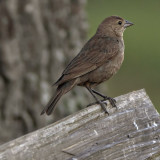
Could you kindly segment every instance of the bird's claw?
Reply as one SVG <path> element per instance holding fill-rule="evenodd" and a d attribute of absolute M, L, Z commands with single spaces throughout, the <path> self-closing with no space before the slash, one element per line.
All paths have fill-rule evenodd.
<path fill-rule="evenodd" d="M 109 113 L 104 105 L 104 102 L 107 106 L 107 103 L 102 101 L 100 101 L 98 102 L 105 113 L 109 115 Z"/>
<path fill-rule="evenodd" d="M 109 114 L 105 106 L 104 107 L 104 103 L 107 107 L 107 102 L 103 100 L 102 100 L 95 102 L 88 105 L 86 106 L 88 107 L 92 105 L 99 104 L 105 113 L 109 115 Z"/>
<path fill-rule="evenodd" d="M 112 106 L 112 107 L 116 107 L 117 109 L 116 103 L 115 105 L 116 101 L 114 98 L 109 97 L 105 96 L 107 97 L 104 97 L 104 99 L 96 102 L 88 105 L 87 107 L 98 103 L 100 105 L 104 112 L 108 114 L 109 116 L 109 114 L 105 106 L 104 107 L 104 103 L 107 107 L 107 101 L 105 100 L 108 100 Z"/>
<path fill-rule="evenodd" d="M 117 108 L 116 104 L 116 100 L 114 98 L 108 97 L 107 96 L 107 100 L 109 100 L 109 101 L 112 106 Z"/>
<path fill-rule="evenodd" d="M 107 105 L 107 102 L 105 100 L 108 100 L 113 107 L 117 107 L 115 103 L 116 103 L 116 100 L 114 98 L 108 97 L 107 96 L 105 97 L 104 98 L 102 101 L 104 104 L 104 100 Z"/>

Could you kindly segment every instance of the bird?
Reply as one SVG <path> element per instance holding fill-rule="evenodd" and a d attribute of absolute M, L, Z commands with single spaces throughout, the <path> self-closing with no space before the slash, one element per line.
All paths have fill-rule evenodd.
<path fill-rule="evenodd" d="M 112 16 L 105 18 L 102 22 L 98 27 L 96 33 L 88 41 L 76 56 L 70 62 L 67 66 L 62 73 L 60 77 L 53 85 L 58 86 L 55 93 L 48 103 L 44 108 L 41 113 L 41 115 L 45 113 L 49 116 L 55 108 L 56 105 L 62 96 L 68 92 L 76 86 L 81 86 L 86 88 L 91 94 L 96 101 L 101 107 L 104 112 L 108 114 L 108 112 L 103 102 L 97 98 L 96 94 L 97 95 L 109 101 L 113 107 L 116 107 L 116 99 L 103 95 L 92 88 L 96 86 L 105 81 L 109 79 L 119 70 L 122 63 L 124 59 L 124 50 L 125 46 L 124 45 L 123 34 L 126 28 L 133 25 L 133 23 L 122 18 L 118 16 Z"/>

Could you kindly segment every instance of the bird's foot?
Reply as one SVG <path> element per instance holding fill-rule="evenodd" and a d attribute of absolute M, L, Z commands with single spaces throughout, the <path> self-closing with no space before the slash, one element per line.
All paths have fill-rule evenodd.
<path fill-rule="evenodd" d="M 109 114 L 105 106 L 106 105 L 107 107 L 107 102 L 103 100 L 99 100 L 101 101 L 97 101 L 88 105 L 87 106 L 87 107 L 97 104 L 99 104 L 103 110 L 103 111 L 109 115 Z M 105 104 L 105 105 L 104 106 L 104 104 Z"/>
<path fill-rule="evenodd" d="M 106 100 L 108 100 L 112 106 L 112 107 L 116 107 L 117 108 L 116 104 L 116 100 L 113 98 L 105 96 L 101 102 L 104 102 Z M 104 103 L 108 104 L 107 103 L 107 102 Z"/>
<path fill-rule="evenodd" d="M 87 107 L 97 104 L 99 104 L 99 101 L 98 101 L 91 103 L 87 105 Z M 100 100 L 100 102 L 106 105 L 107 107 L 107 102 L 103 99 L 104 100 Z"/>
<path fill-rule="evenodd" d="M 112 106 L 112 107 L 116 107 L 117 108 L 116 104 L 116 100 L 115 99 L 110 97 L 108 97 L 104 98 L 104 99 L 109 101 Z"/>
<path fill-rule="evenodd" d="M 104 105 L 105 103 L 107 106 L 107 103 L 102 101 L 99 101 L 96 103 L 100 104 L 101 107 L 105 113 L 109 115 L 109 113 Z"/>

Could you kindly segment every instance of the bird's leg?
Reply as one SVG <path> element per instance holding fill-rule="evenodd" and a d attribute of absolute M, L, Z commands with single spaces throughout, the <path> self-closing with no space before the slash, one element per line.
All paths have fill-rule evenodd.
<path fill-rule="evenodd" d="M 108 97 L 100 93 L 99 92 L 92 89 L 91 89 L 94 93 L 105 99 L 109 98 Z"/>
<path fill-rule="evenodd" d="M 88 90 L 90 92 L 97 102 L 98 103 L 99 103 L 102 108 L 104 111 L 104 112 L 109 114 L 104 105 L 101 101 L 97 99 L 97 98 L 94 94 L 94 93 L 90 87 L 86 86 L 86 87 Z"/>
<path fill-rule="evenodd" d="M 104 95 L 92 89 L 90 90 L 94 91 L 92 92 L 102 97 L 103 98 L 105 99 L 103 100 L 109 100 L 109 101 L 113 107 L 117 107 L 115 103 L 116 103 L 116 100 L 115 99 Z"/>

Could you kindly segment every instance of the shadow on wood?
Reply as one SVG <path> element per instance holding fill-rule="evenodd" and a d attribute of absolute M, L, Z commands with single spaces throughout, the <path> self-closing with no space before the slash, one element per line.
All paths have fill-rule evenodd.
<path fill-rule="evenodd" d="M 78 160 L 82 159 L 89 160 L 136 160 L 153 159 L 160 158 L 160 117 L 158 113 L 155 109 L 149 98 L 144 90 L 138 90 L 116 98 L 118 109 L 112 108 L 109 104 L 107 108 L 110 114 L 109 116 L 102 111 L 100 105 L 93 105 L 80 111 L 46 127 L 14 140 L 1 146 L 0 147 L 0 159 L 7 160 L 70 160 Z"/>

